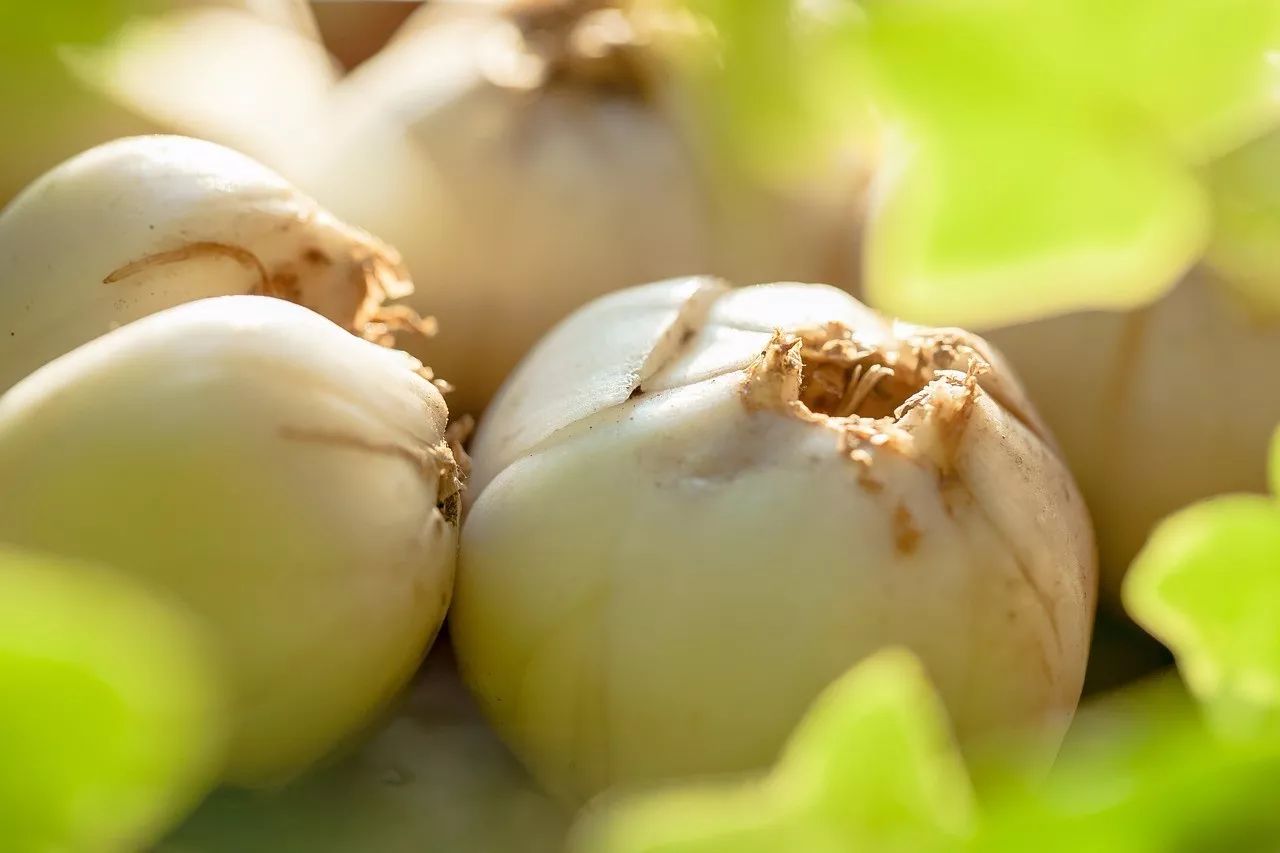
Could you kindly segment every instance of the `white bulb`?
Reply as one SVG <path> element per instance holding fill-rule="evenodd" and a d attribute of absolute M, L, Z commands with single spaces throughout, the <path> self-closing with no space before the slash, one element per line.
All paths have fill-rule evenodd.
<path fill-rule="evenodd" d="M 1168 514 L 1209 496 L 1234 492 L 1266 492 L 1266 459 L 1270 440 L 1280 417 L 1280 396 L 1271 392 L 1272 366 L 1280 355 L 1280 328 L 1271 312 L 1255 307 L 1206 269 L 1194 271 L 1158 302 L 1131 312 L 1083 312 L 992 331 L 988 335 L 1017 367 L 1032 398 L 1056 434 L 1095 520 L 1104 592 L 1117 604 L 1121 579 L 1154 526 Z"/>
<path fill-rule="evenodd" d="M 403 252 L 418 288 L 407 304 L 440 320 L 440 336 L 413 350 L 457 386 L 453 409 L 477 414 L 534 341 L 575 308 L 608 291 L 674 275 L 714 273 L 752 282 L 785 278 L 850 279 L 849 248 L 855 244 L 855 209 L 863 172 L 849 164 L 820 165 L 812 180 L 767 181 L 747 175 L 726 160 L 693 117 L 692 94 L 614 3 L 489 2 L 425 6 L 390 45 L 336 86 L 320 155 L 292 172 L 301 185 L 341 216 L 384 237 Z"/>
<path fill-rule="evenodd" d="M 457 536 L 457 465 L 444 437 L 447 410 L 437 389 L 419 375 L 417 360 L 357 338 L 304 308 L 273 298 L 235 296 L 200 301 L 163 311 L 99 338 L 44 367 L 0 398 L 0 541 L 110 565 L 175 594 L 209 625 L 232 684 L 233 727 L 228 772 L 230 781 L 251 783 L 291 776 L 358 731 L 409 677 L 440 625 L 451 594 Z"/>
<path fill-rule="evenodd" d="M 242 294 L 274 295 L 310 307 L 351 331 L 376 334 L 399 315 L 381 309 L 384 300 L 412 290 L 395 252 L 368 234 L 341 223 L 279 176 L 245 156 L 207 142 L 180 137 L 152 136 L 123 139 L 87 151 L 43 175 L 0 214 L 0 392 L 47 362 L 108 331 L 165 308 L 203 297 Z"/>
<path fill-rule="evenodd" d="M 1093 613 L 1096 573 L 1091 531 L 1082 501 L 1052 442 L 999 357 L 971 334 L 890 323 L 833 287 L 786 284 L 731 289 L 714 279 L 686 279 L 627 290 L 583 307 L 542 340 L 509 380 L 482 423 L 473 447 L 474 474 L 451 631 L 465 676 L 498 729 L 544 784 L 564 797 L 580 800 L 608 787 L 767 765 L 812 698 L 857 660 L 885 645 L 907 645 L 923 659 L 968 744 L 1020 727 L 1033 731 L 1051 755 L 1074 710 L 1082 683 Z"/>

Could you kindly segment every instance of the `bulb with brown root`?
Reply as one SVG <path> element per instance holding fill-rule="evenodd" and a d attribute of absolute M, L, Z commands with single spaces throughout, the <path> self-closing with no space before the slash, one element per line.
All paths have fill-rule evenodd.
<path fill-rule="evenodd" d="M 592 302 L 546 336 L 506 384 L 473 442 L 474 498 L 464 531 L 452 632 L 464 673 L 496 727 L 544 784 L 567 799 L 582 799 L 609 787 L 767 765 L 812 698 L 852 663 L 884 645 L 906 645 L 925 661 L 967 745 L 1013 730 L 1033 733 L 1035 762 L 1051 755 L 1075 709 L 1083 678 L 1097 582 L 1092 535 L 1081 499 L 1048 434 L 999 357 L 982 340 L 966 333 L 889 323 L 845 294 L 825 286 L 782 284 L 733 289 L 714 279 L 687 279 L 632 289 Z"/>
<path fill-rule="evenodd" d="M 419 292 L 406 303 L 440 318 L 440 337 L 412 349 L 457 384 L 454 410 L 478 414 L 530 346 L 566 314 L 605 292 L 669 276 L 701 271 L 759 281 L 783 277 L 848 281 L 855 273 L 848 260 L 865 169 L 841 153 L 800 178 L 764 179 L 732 164 L 708 141 L 704 110 L 634 12 L 618 0 L 500 0 L 493 2 L 426 4 L 390 45 L 336 86 L 323 151 L 293 172 L 302 186 L 341 216 L 384 237 L 403 251 Z"/>
<path fill-rule="evenodd" d="M 385 300 L 410 294 L 412 286 L 396 252 L 369 234 L 341 222 L 273 172 L 242 155 L 208 142 L 167 135 L 122 139 L 87 151 L 43 175 L 0 214 L 0 393 L 43 364 L 112 329 L 168 307 L 204 297 L 243 294 L 274 296 L 308 307 L 353 333 L 382 342 L 400 328 L 430 333 L 433 325 L 404 307 L 385 307 Z"/>

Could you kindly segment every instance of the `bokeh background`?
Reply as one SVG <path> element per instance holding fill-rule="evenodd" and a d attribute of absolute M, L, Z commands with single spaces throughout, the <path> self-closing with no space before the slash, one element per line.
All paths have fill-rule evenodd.
<path fill-rule="evenodd" d="M 710 251 L 666 255 L 637 238 L 644 265 L 592 258 L 596 291 L 686 271 L 686 256 L 726 274 L 825 278 L 909 319 L 977 327 L 1008 354 L 1057 436 L 1095 516 L 1105 582 L 1083 709 L 1049 786 L 1027 787 L 999 767 L 973 768 L 983 819 L 956 838 L 946 826 L 927 838 L 937 849 L 1264 850 L 1280 844 L 1274 801 L 1280 794 L 1280 607 L 1275 530 L 1244 531 L 1230 513 L 1203 512 L 1164 550 L 1141 550 L 1162 518 L 1214 495 L 1242 491 L 1268 502 L 1267 451 L 1280 411 L 1272 367 L 1280 353 L 1280 136 L 1275 135 L 1276 82 L 1239 56 L 1275 58 L 1275 10 L 1267 4 L 1052 2 L 921 6 L 938 27 L 866 2 L 874 27 L 852 3 L 810 3 L 831 26 L 811 32 L 773 18 L 779 3 L 691 2 L 725 37 L 714 73 L 676 57 L 695 95 L 674 107 L 716 178 L 749 174 L 770 192 L 715 197 L 722 209 L 751 211 Z M 349 217 L 399 245 L 427 292 L 444 287 L 418 255 L 417 219 L 376 220 L 386 194 L 351 194 L 320 167 L 343 134 L 327 111 L 376 101 L 376 75 L 404 74 L 383 105 L 392 118 L 412 110 L 436 59 L 407 47 L 424 3 L 260 0 L 75 0 L 0 4 L 0 205 L 67 156 L 119 136 L 170 131 L 209 138 L 259 158 Z M 550 851 L 562 849 L 575 814 L 540 792 L 484 722 L 460 681 L 446 635 L 384 721 L 312 774 L 278 790 L 218 791 L 154 848 L 165 853 Z M 640 160 L 592 158 L 619 140 L 565 146 L 564 159 L 519 150 L 551 189 L 527 202 L 565 220 L 584 193 L 556 170 L 589 162 L 631 195 Z M 756 235 L 789 221 L 809 238 L 820 230 L 794 211 L 801 208 L 835 232 L 820 267 L 762 255 Z M 1141 551 L 1152 568 L 1186 581 L 1121 604 L 1119 579 Z M 460 384 L 457 409 L 478 415 L 509 363 Z M 485 166 L 485 131 L 432 155 L 434 160 Z M 680 839 L 680 818 L 657 816 L 650 823 L 673 826 L 671 847 L 616 849 L 733 850 L 735 841 Z M 453 380 L 465 369 L 446 361 L 456 339 L 481 333 L 446 329 L 425 355 Z M 354 183 L 379 187 L 377 150 L 350 168 Z M 667 195 L 644 196 L 650 219 L 680 221 Z M 533 252 L 512 262 L 556 278 L 565 270 Z M 488 127 L 480 110 L 439 120 L 446 129 Z M 599 235 L 566 230 L 552 237 L 580 247 Z M 672 799 L 663 815 L 692 815 L 699 806 Z M 746 810 L 715 805 L 706 826 Z M 444 278 L 453 281 L 475 273 L 461 261 Z M 626 121 L 601 127 L 634 142 Z M 546 121 L 570 122 L 576 103 Z M 800 165 L 833 164 L 815 178 Z M 1154 36 L 1151 21 L 1173 22 Z M 556 163 L 538 172 L 538 154 Z"/>

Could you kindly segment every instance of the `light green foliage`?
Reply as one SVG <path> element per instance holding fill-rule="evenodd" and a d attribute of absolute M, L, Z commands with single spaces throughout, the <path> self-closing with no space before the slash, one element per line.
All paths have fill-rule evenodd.
<path fill-rule="evenodd" d="M 119 136 L 155 131 L 153 127 L 95 96 L 73 79 L 61 62 L 62 49 L 71 46 L 79 48 L 100 43 L 133 15 L 160 9 L 168 0 L 0 0 L 0 135 L 0 207 L 47 168 L 85 148 Z"/>
<path fill-rule="evenodd" d="M 1280 45 L 1280 5 L 1268 0 L 1174 0 L 915 0 L 866 0 L 861 15 L 838 15 L 824 40 L 810 35 L 799 53 L 738 35 L 779 17 L 780 2 L 712 5 L 713 20 L 731 43 L 727 80 L 738 101 L 782 62 L 808 61 L 836 74 L 822 86 L 821 104 L 841 108 L 834 91 L 846 91 L 845 106 L 870 100 L 881 114 L 882 186 L 869 226 L 866 287 L 870 299 L 889 312 L 923 322 L 988 326 L 1082 308 L 1128 308 L 1156 298 L 1200 255 L 1209 237 L 1209 203 L 1193 167 L 1259 133 L 1273 122 L 1277 69 L 1266 54 Z M 789 69 L 774 81 L 808 79 L 803 71 Z M 793 126 L 805 128 L 812 112 L 793 113 Z M 765 102 L 769 110 L 784 99 L 775 91 Z M 842 66 L 820 47 L 846 58 Z M 749 116 L 739 136 L 751 135 Z"/>
<path fill-rule="evenodd" d="M 1219 272 L 1222 284 L 1238 294 L 1255 315 L 1267 321 L 1280 315 L 1280 133 L 1272 133 L 1211 164 L 1206 171 L 1213 202 L 1214 233 L 1205 260 Z"/>
<path fill-rule="evenodd" d="M 699 115 L 716 136 L 718 145 L 750 168 L 769 175 L 803 171 L 819 155 L 830 153 L 833 145 L 851 133 L 868 136 L 872 120 L 866 90 L 858 83 L 866 77 L 862 52 L 843 50 L 839 42 L 861 19 L 860 9 L 853 3 L 832 4 L 818 20 L 802 20 L 793 15 L 793 0 L 754 0 L 745 4 L 737 0 L 632 0 L 643 9 L 646 3 L 662 8 L 681 1 L 716 24 L 719 33 L 714 58 L 696 50 L 686 68 L 700 85 Z M 677 57 L 690 58 L 688 51 L 676 51 Z"/>
<path fill-rule="evenodd" d="M 1047 780 L 1018 775 L 985 778 L 981 809 L 976 809 L 959 757 L 947 742 L 940 709 L 915 663 L 893 651 L 858 666 L 822 698 L 796 734 L 791 748 L 773 774 L 762 781 L 710 783 L 622 800 L 583 820 L 575 836 L 582 853 L 789 853 L 793 851 L 967 851 L 971 853 L 1014 853 L 1018 851 L 1121 851 L 1137 853 L 1209 849 L 1263 849 L 1280 840 L 1280 814 L 1272 807 L 1280 778 L 1280 740 L 1270 735 L 1222 740 L 1209 730 L 1175 677 L 1161 677 L 1106 698 L 1082 710 L 1059 761 Z"/>
<path fill-rule="evenodd" d="M 119 576 L 94 567 L 0 549 L 0 779 L 0 849 L 14 853 L 135 851 L 192 805 L 215 780 L 221 752 L 220 686 L 201 639 L 186 616 Z"/>
<path fill-rule="evenodd" d="M 134 15 L 154 10 L 161 5 L 161 0 L 61 0 L 57 2 L 21 2 L 17 0 L 4 0 L 0 5 L 0 98 L 5 102 L 21 103 L 34 109 L 52 109 L 60 105 L 44 103 L 50 95 L 49 85 L 59 77 L 57 52 L 61 46 L 93 44 L 105 39 L 118 27 Z"/>
<path fill-rule="evenodd" d="M 2 61 L 10 62 L 46 54 L 56 44 L 93 42 L 104 38 L 131 15 L 160 5 L 158 0 L 64 0 L 64 2 L 38 3 L 6 2 L 0 5 L 0 47 L 4 48 Z"/>
<path fill-rule="evenodd" d="M 1280 504 L 1272 496 L 1232 495 L 1208 500 L 1176 513 L 1157 528 L 1129 571 L 1124 590 L 1126 607 L 1139 622 L 1173 649 L 1189 688 L 1207 704 L 1224 735 L 1244 736 L 1262 726 L 1280 734 L 1280 627 L 1276 622 L 1280 595 Z M 1273 489 L 1280 480 L 1280 438 L 1273 446 L 1270 470 Z"/>
<path fill-rule="evenodd" d="M 1280 838 L 1280 816 L 1274 808 L 1275 791 L 1280 784 L 1280 739 L 1220 740 L 1206 729 L 1198 709 L 1187 699 L 1176 677 L 1163 676 L 1104 698 L 1081 712 L 1052 774 L 1045 781 L 988 793 L 983 821 L 969 848 L 976 853 L 1111 851 L 1130 853 L 1166 853 L 1170 851 L 1274 849 Z"/>
<path fill-rule="evenodd" d="M 640 798 L 585 822 L 577 835 L 580 849 L 594 853 L 744 853 L 801 850 L 817 852 L 847 850 L 926 851 L 952 848 L 969 828 L 973 808 L 966 774 L 951 741 L 944 713 L 918 662 L 905 652 L 890 649 L 862 662 L 821 696 L 794 735 L 777 768 L 765 779 L 733 785 L 707 785 Z"/>

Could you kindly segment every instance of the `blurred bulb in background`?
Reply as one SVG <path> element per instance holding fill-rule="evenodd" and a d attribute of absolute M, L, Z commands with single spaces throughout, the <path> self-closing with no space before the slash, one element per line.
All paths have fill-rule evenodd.
<path fill-rule="evenodd" d="M 346 70 L 352 69 L 371 57 L 388 42 L 396 31 L 422 4 L 413 0 L 316 0 L 312 5 L 315 23 L 325 46 Z"/>
<path fill-rule="evenodd" d="M 116 138 L 147 133 L 178 132 L 227 144 L 278 167 L 287 164 L 304 116 L 336 78 L 336 67 L 317 39 L 315 26 L 304 0 L 122 0 L 81 3 L 10 3 L 0 10 L 0 123 L 6 130 L 0 141 L 0 206 L 41 173 L 80 151 Z"/>
<path fill-rule="evenodd" d="M 859 165 L 834 157 L 793 180 L 770 182 L 748 174 L 710 145 L 694 91 L 674 70 L 648 23 L 609 1 L 506 2 L 427 5 L 415 15 L 386 48 L 337 85 L 307 163 L 289 175 L 329 207 L 399 247 L 418 285 L 414 308 L 426 307 L 440 322 L 440 334 L 421 352 L 458 390 L 449 403 L 455 411 L 477 413 L 539 335 L 586 300 L 621 287 L 681 274 L 718 273 L 745 282 L 785 280 L 850 282 L 855 272 L 848 260 L 862 175 Z"/>

